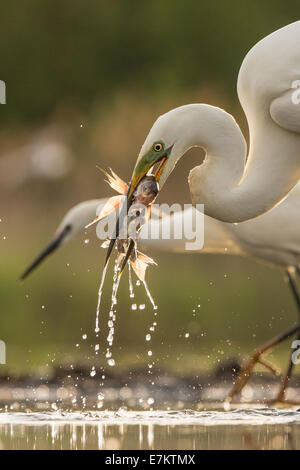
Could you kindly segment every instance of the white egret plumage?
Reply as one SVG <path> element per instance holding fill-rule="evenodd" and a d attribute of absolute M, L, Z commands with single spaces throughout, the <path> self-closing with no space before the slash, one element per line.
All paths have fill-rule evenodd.
<path fill-rule="evenodd" d="M 174 109 L 159 117 L 151 129 L 140 151 L 131 181 L 130 196 L 143 176 L 156 164 L 160 161 L 159 182 L 161 189 L 179 159 L 192 147 L 202 147 L 206 153 L 204 163 L 191 170 L 189 180 L 192 203 L 205 204 L 205 214 L 226 222 L 241 222 L 265 213 L 281 201 L 298 181 L 300 176 L 300 106 L 295 99 L 295 82 L 300 79 L 300 20 L 271 34 L 256 44 L 245 57 L 240 70 L 238 80 L 238 95 L 248 122 L 250 137 L 248 157 L 245 140 L 239 127 L 233 117 L 222 109 L 204 104 L 191 104 Z"/>
<path fill-rule="evenodd" d="M 229 255 L 237 255 L 249 257 L 281 268 L 286 272 L 293 295 L 300 315 L 300 301 L 294 277 L 295 273 L 300 264 L 300 220 L 298 215 L 300 210 L 300 184 L 298 184 L 284 201 L 268 213 L 258 218 L 238 224 L 224 223 L 204 215 L 204 248 L 198 253 L 217 253 Z M 87 223 L 91 221 L 97 210 L 106 205 L 107 199 L 94 200 L 82 202 L 71 209 L 62 220 L 51 243 L 23 274 L 22 279 L 26 277 L 46 256 L 83 231 Z M 186 242 L 191 241 L 184 238 L 175 239 L 174 233 L 180 233 L 176 226 L 182 223 L 182 216 L 180 212 L 170 216 L 165 216 L 160 219 L 151 219 L 142 229 L 139 239 L 140 244 L 151 249 L 172 252 L 185 252 Z M 241 390 L 256 363 L 262 360 L 262 355 L 267 349 L 300 331 L 300 317 L 299 323 L 288 331 L 257 349 L 251 358 L 236 384 L 231 396 Z M 160 226 L 168 221 L 169 217 L 170 239 L 150 239 L 148 233 L 162 233 Z M 282 399 L 292 371 L 293 365 L 291 361 L 283 380 L 283 385 L 277 399 Z M 185 216 L 185 221 L 192 220 L 195 211 L 191 208 Z"/>

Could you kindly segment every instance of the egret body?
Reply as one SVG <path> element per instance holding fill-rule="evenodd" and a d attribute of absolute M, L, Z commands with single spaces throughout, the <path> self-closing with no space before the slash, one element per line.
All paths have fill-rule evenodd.
<path fill-rule="evenodd" d="M 299 180 L 300 174 L 300 104 L 296 104 L 294 83 L 300 79 L 300 20 L 271 34 L 256 44 L 245 57 L 240 70 L 238 80 L 238 95 L 248 122 L 250 138 L 248 157 L 245 140 L 239 127 L 233 117 L 222 109 L 204 104 L 190 104 L 171 110 L 157 119 L 150 131 L 141 149 L 132 177 L 129 198 L 141 179 L 154 165 L 160 163 L 158 178 L 161 189 L 164 185 L 179 159 L 192 147 L 201 147 L 206 153 L 204 163 L 192 169 L 189 176 L 189 183 L 192 202 L 205 205 L 205 214 L 225 222 L 239 222 L 251 219 L 268 211 L 282 200 Z"/>

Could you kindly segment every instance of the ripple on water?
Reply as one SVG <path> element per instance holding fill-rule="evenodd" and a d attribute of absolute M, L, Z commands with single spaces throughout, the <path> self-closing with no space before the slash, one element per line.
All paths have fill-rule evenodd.
<path fill-rule="evenodd" d="M 143 411 L 139 412 L 123 410 L 115 412 L 111 411 L 71 412 L 62 412 L 64 411 L 33 413 L 7 412 L 0 413 L 0 425 L 5 424 L 16 424 L 33 425 L 53 423 L 57 424 L 90 423 L 96 422 L 109 425 L 118 425 L 122 424 L 131 425 L 147 425 L 152 424 L 164 426 L 169 425 L 189 425 L 208 426 L 239 425 L 257 425 L 300 424 L 300 409 L 286 409 L 282 410 L 270 408 L 245 408 L 226 412 L 224 411 L 195 411 L 191 410 L 179 411 Z"/>

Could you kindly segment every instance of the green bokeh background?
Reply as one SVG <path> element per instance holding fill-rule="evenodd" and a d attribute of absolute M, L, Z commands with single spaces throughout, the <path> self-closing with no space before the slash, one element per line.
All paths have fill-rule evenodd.
<path fill-rule="evenodd" d="M 16 282 L 20 273 L 50 238 L 63 214 L 73 205 L 81 200 L 112 195 L 95 168 L 96 164 L 110 166 L 125 179 L 129 179 L 140 146 L 155 118 L 171 108 L 191 102 L 205 102 L 223 107 L 234 115 L 247 136 L 246 122 L 236 95 L 236 78 L 243 58 L 252 45 L 272 31 L 299 18 L 300 2 L 275 0 L 233 1 L 122 0 L 56 1 L 27 0 L 23 2 L 3 2 L 0 6 L 0 78 L 7 84 L 7 105 L 0 105 L 0 161 L 30 142 L 40 130 L 55 126 L 66 145 L 75 157 L 71 171 L 64 177 L 57 180 L 30 178 L 12 188 L 5 185 L 0 186 L 0 248 L 1 258 L 0 281 L 0 336 L 7 344 L 7 367 L 1 366 L 0 372 L 36 370 L 61 363 L 81 363 L 91 366 L 104 362 L 102 356 L 95 358 L 93 350 L 96 296 L 103 262 L 103 251 L 92 232 L 79 238 L 46 263 L 23 284 Z M 178 373 L 192 373 L 212 367 L 231 357 L 241 358 L 258 344 L 292 324 L 296 318 L 296 311 L 281 272 L 242 258 L 210 255 L 182 255 L 151 253 L 160 265 L 148 272 L 148 283 L 159 307 L 158 326 L 150 346 L 157 366 Z M 154 316 L 148 303 L 145 311 L 132 311 L 125 277 L 120 288 L 114 350 L 118 368 L 137 368 L 148 362 L 145 336 Z M 178 166 L 160 196 L 159 202 L 189 202 L 187 176 L 189 168 L 203 157 L 194 149 Z M 105 287 L 100 348 L 105 351 L 106 326 L 110 295 L 110 280 Z M 7 165 L 2 180 L 13 176 L 23 157 L 21 152 L 13 165 Z M 288 346 L 275 353 L 275 359 L 282 364 L 288 353 Z M 141 286 L 137 290 L 138 302 L 145 303 L 145 297 Z M 85 342 L 80 336 L 85 333 L 89 336 Z"/>

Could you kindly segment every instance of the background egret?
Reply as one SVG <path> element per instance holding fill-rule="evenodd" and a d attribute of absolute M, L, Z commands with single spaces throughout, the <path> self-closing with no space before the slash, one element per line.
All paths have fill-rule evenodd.
<path fill-rule="evenodd" d="M 263 354 L 277 344 L 289 338 L 300 330 L 300 299 L 295 281 L 294 274 L 300 263 L 300 248 L 299 237 L 300 225 L 297 221 L 300 208 L 300 184 L 298 184 L 284 201 L 268 213 L 258 218 L 238 224 L 224 223 L 205 215 L 204 226 L 204 246 L 200 253 L 219 253 L 252 257 L 261 262 L 280 267 L 285 270 L 298 311 L 298 323 L 287 331 L 264 344 L 256 350 L 246 364 L 231 393 L 230 398 L 240 391 L 246 383 L 255 365 L 259 362 L 268 367 L 273 368 L 262 358 Z M 93 219 L 96 210 L 105 205 L 107 199 L 94 200 L 82 202 L 71 209 L 65 216 L 59 226 L 53 239 L 48 246 L 29 267 L 22 276 L 22 280 L 49 254 L 82 231 L 89 221 Z M 174 234 L 179 233 L 177 225 L 182 224 L 182 213 L 178 212 L 171 216 L 163 216 L 159 219 L 151 219 L 142 229 L 139 240 L 141 244 L 155 250 L 186 252 L 185 244 L 188 240 L 184 236 L 180 239 L 175 239 Z M 288 369 L 283 379 L 281 388 L 277 396 L 278 401 L 283 399 L 285 390 L 292 372 L 293 364 L 290 359 Z M 164 223 L 171 228 L 170 239 L 150 239 L 148 233 L 162 233 Z M 189 209 L 186 217 L 191 221 L 194 216 L 194 209 Z"/>

